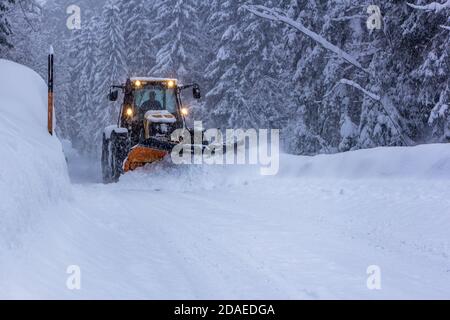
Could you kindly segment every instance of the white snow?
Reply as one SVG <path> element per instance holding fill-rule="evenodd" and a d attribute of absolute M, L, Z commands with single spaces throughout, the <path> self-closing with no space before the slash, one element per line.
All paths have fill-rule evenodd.
<path fill-rule="evenodd" d="M 64 142 L 74 184 L 69 185 L 66 166 L 59 141 L 46 132 L 45 83 L 29 69 L 0 59 L 0 81 L 0 142 L 2 147 L 0 161 L 0 298 L 117 299 L 390 299 L 450 299 L 450 289 L 450 148 L 448 144 L 419 146 L 410 148 L 384 148 L 312 157 L 282 155 L 279 176 L 260 176 L 258 166 L 175 166 L 166 160 L 127 174 L 116 184 L 106 185 L 98 183 L 99 163 L 88 164 Z M 381 269 L 381 290 L 368 290 L 367 285 L 367 268 L 374 265 Z M 81 290 L 71 290 L 66 286 L 71 265 L 79 267 L 81 272 Z"/>
<path fill-rule="evenodd" d="M 122 128 L 117 125 L 113 125 L 106 127 L 104 130 L 104 134 L 106 139 L 110 139 L 112 133 L 114 132 L 118 134 L 123 134 L 128 133 L 128 129 L 126 128 Z"/>
<path fill-rule="evenodd" d="M 47 89 L 44 81 L 33 71 L 25 67 L 6 60 L 0 59 L 0 170 L 0 259 L 3 248 L 19 246 L 22 233 L 27 231 L 40 217 L 39 209 L 47 208 L 59 199 L 67 199 L 70 192 L 69 180 L 67 174 L 67 167 L 59 140 L 55 137 L 51 137 L 47 131 Z"/>
<path fill-rule="evenodd" d="M 369 179 L 419 179 L 419 181 L 426 181 L 429 179 L 446 180 L 450 180 L 450 145 L 446 144 L 438 144 L 436 145 L 423 145 L 407 148 L 379 148 L 349 152 L 332 155 L 321 155 L 314 157 L 301 157 L 285 155 L 283 160 L 284 164 L 279 173 L 286 176 L 325 178 L 352 179 L 356 180 Z"/>
<path fill-rule="evenodd" d="M 344 120 L 340 130 L 340 133 L 341 137 L 354 137 L 357 131 L 357 127 L 352 121 L 351 119 L 348 115 L 344 117 Z"/>
<path fill-rule="evenodd" d="M 169 112 L 166 110 L 150 110 L 146 112 L 145 117 L 146 120 L 153 123 L 167 123 L 172 124 L 176 122 L 176 118 Z"/>
<path fill-rule="evenodd" d="M 168 78 L 150 77 L 133 77 L 129 80 L 134 81 L 138 81 L 151 82 L 155 82 L 172 81 L 176 82 L 179 80 L 172 78 Z"/>
<path fill-rule="evenodd" d="M 449 298 L 450 202 L 448 195 L 450 172 L 450 151 L 448 145 L 431 145 L 412 148 L 383 148 L 326 156 L 311 157 L 283 156 L 279 177 L 261 177 L 257 167 L 175 166 L 164 161 L 125 175 L 118 184 L 107 185 L 95 184 L 74 185 L 74 199 L 67 203 L 61 203 L 48 213 L 37 232 L 25 236 L 23 249 L 12 254 L 0 267 L 1 298 L 54 298 L 77 299 L 87 298 L 220 299 L 315 299 Z M 366 269 L 372 265 L 380 266 L 382 274 L 382 290 L 370 291 L 366 285 Z M 67 268 L 70 264 L 80 266 L 82 274 L 81 291 L 66 289 Z"/>

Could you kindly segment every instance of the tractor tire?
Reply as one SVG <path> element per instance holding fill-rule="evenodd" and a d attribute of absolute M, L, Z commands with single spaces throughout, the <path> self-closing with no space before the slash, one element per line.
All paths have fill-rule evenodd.
<path fill-rule="evenodd" d="M 103 136 L 102 156 L 101 163 L 102 161 L 102 171 L 103 181 L 105 184 L 118 182 L 121 174 L 123 173 L 123 164 L 128 154 L 127 144 L 126 141 L 127 141 L 126 136 L 120 135 L 113 132 L 109 140 L 105 138 L 107 137 Z"/>
<path fill-rule="evenodd" d="M 111 168 L 109 159 L 110 155 L 110 139 L 107 139 L 105 135 L 103 135 L 102 150 L 101 162 L 103 183 L 108 184 L 106 183 L 111 183 Z"/>

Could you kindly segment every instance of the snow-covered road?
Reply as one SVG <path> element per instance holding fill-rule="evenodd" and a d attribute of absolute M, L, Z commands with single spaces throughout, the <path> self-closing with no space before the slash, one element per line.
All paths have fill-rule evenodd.
<path fill-rule="evenodd" d="M 87 298 L 198 299 L 295 299 L 356 298 L 360 299 L 403 298 L 450 298 L 450 149 L 448 144 L 427 145 L 410 148 L 384 148 L 313 157 L 281 155 L 279 175 L 263 178 L 256 167 L 218 167 L 199 166 L 179 167 L 163 162 L 126 175 L 117 184 L 107 185 L 100 184 L 99 163 L 83 159 L 64 140 L 65 154 L 69 161 L 70 182 L 66 162 L 59 139 L 47 133 L 47 89 L 41 77 L 28 68 L 0 58 L 0 143 L 0 299 L 31 298 L 83 299 Z M 381 273 L 381 290 L 368 290 L 368 266 L 376 266 Z M 81 290 L 69 290 L 66 281 L 76 274 L 66 274 L 72 265 L 81 271 Z"/>
<path fill-rule="evenodd" d="M 450 207 L 448 192 L 449 182 L 442 180 L 392 178 L 345 179 L 300 177 L 283 174 L 276 177 L 261 177 L 252 168 L 177 168 L 161 164 L 125 176 L 118 184 L 108 185 L 84 182 L 73 186 L 73 196 L 69 202 L 64 201 L 43 215 L 44 219 L 24 237 L 19 250 L 1 266 L 0 282 L 2 286 L 0 297 L 13 298 L 70 298 L 239 299 L 412 298 L 450 298 L 450 253 L 448 232 Z M 81 269 L 81 291 L 69 291 L 66 286 L 68 265 L 78 265 Z M 368 290 L 366 269 L 373 264 L 381 268 L 381 290 Z M 91 178 L 96 180 L 93 170 Z"/>

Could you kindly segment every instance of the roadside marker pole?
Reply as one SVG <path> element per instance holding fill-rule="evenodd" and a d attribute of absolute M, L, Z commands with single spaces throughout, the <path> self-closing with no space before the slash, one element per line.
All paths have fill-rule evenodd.
<path fill-rule="evenodd" d="M 53 124 L 54 102 L 54 98 L 53 94 L 54 86 L 54 76 L 53 72 L 54 56 L 54 51 L 52 46 L 50 46 L 50 49 L 48 59 L 48 131 L 50 135 L 53 135 Z"/>

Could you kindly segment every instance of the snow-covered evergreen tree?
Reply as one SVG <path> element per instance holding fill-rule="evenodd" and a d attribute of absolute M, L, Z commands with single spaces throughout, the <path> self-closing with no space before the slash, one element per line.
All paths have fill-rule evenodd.
<path fill-rule="evenodd" d="M 151 70 L 151 73 L 157 76 L 172 77 L 188 82 L 198 79 L 201 72 L 201 68 L 204 64 L 202 58 L 204 55 L 204 50 L 202 38 L 202 29 L 199 23 L 199 17 L 197 13 L 199 5 L 197 0 L 175 0 L 170 2 L 163 0 L 156 0 L 152 8 L 157 14 L 155 18 L 158 22 L 152 40 L 152 44 L 157 49 L 155 65 Z"/>
<path fill-rule="evenodd" d="M 89 141 L 96 146 L 100 145 L 103 128 L 108 125 L 116 121 L 117 114 L 117 110 L 109 106 L 106 98 L 110 85 L 124 83 L 128 75 L 126 53 L 123 29 L 123 23 L 120 8 L 118 2 L 114 0 L 108 0 L 104 7 L 100 21 L 98 44 L 98 52 L 94 83 L 92 89 L 95 95 L 93 99 L 94 107 L 90 116 L 91 122 L 90 129 L 92 133 Z"/>
<path fill-rule="evenodd" d="M 270 23 L 251 16 L 242 8 L 244 1 L 234 0 L 219 2 L 214 5 L 220 13 L 216 13 L 210 18 L 211 29 L 219 34 L 215 57 L 206 68 L 206 78 L 212 85 L 206 96 L 206 111 L 211 114 L 212 122 L 217 126 L 246 127 L 279 127 L 280 121 L 284 114 L 286 101 L 282 99 L 284 83 L 279 81 L 276 77 L 280 67 L 277 57 L 279 49 L 272 41 Z M 265 29 L 270 32 L 258 32 Z"/>
<path fill-rule="evenodd" d="M 228 0 L 226 1 L 216 1 L 211 4 L 214 10 L 208 21 L 210 27 L 208 28 L 215 37 L 215 55 L 213 59 L 206 68 L 205 76 L 210 88 L 206 95 L 206 103 L 205 107 L 206 111 L 210 116 L 211 123 L 217 127 L 233 125 L 232 114 L 242 107 L 237 95 L 240 72 L 237 62 L 237 45 L 234 43 L 242 40 L 242 36 L 241 32 L 238 28 L 239 18 L 242 16 L 237 15 L 241 0 Z"/>
<path fill-rule="evenodd" d="M 20 4 L 16 3 L 17 4 L 9 9 L 7 16 L 11 29 L 10 42 L 12 47 L 5 56 L 6 58 L 30 67 L 36 70 L 36 64 L 40 57 L 39 54 L 39 50 L 42 31 L 42 15 L 40 5 L 34 0 L 23 0 Z"/>
<path fill-rule="evenodd" d="M 85 130 L 86 127 L 95 126 L 94 121 L 98 121 L 96 113 L 98 110 L 95 87 L 98 54 L 97 47 L 98 42 L 96 28 L 99 19 L 94 18 L 90 22 L 86 22 L 83 28 L 74 32 L 72 52 L 72 58 L 74 63 L 71 68 L 72 84 L 70 90 L 71 96 L 67 98 L 72 101 L 69 112 L 70 118 L 70 127 L 73 133 L 72 137 L 73 145 L 79 149 L 85 151 L 90 149 L 92 141 L 91 134 L 92 130 Z"/>
<path fill-rule="evenodd" d="M 295 34 L 290 26 L 285 27 L 284 38 L 288 53 L 286 57 L 294 61 L 295 68 L 287 67 L 286 80 L 293 72 L 295 85 L 293 94 L 298 100 L 297 112 L 293 114 L 287 128 L 286 144 L 291 152 L 302 153 L 306 150 L 310 151 L 314 149 L 303 143 L 321 147 L 314 152 L 332 152 L 386 145 L 403 145 L 422 140 L 426 135 L 427 116 L 431 108 L 417 100 L 417 88 L 419 80 L 415 75 L 425 68 L 419 64 L 424 61 L 425 54 L 432 59 L 438 55 L 445 61 L 447 54 L 441 49 L 438 54 L 429 54 L 430 49 L 425 43 L 444 48 L 446 40 L 435 35 L 447 30 L 438 25 L 445 23 L 444 19 L 419 23 L 417 14 L 410 11 L 405 3 L 387 3 L 382 5 L 383 19 L 383 29 L 373 31 L 366 28 L 366 10 L 372 3 L 368 1 L 345 1 L 337 3 L 327 3 L 311 0 L 306 0 L 301 2 L 281 1 L 279 6 L 291 19 L 299 21 L 305 28 L 316 33 L 321 40 L 313 39 L 305 34 Z M 432 97 L 433 105 L 440 110 L 446 110 L 446 81 L 449 75 L 444 72 L 446 64 L 440 63 L 440 68 L 427 81 L 434 84 L 430 87 L 423 83 L 420 91 L 428 92 L 425 96 Z M 340 51 L 348 53 L 352 60 L 357 59 L 358 65 L 342 59 L 342 54 L 334 54 L 328 45 L 323 45 L 326 41 L 338 47 Z M 445 112 L 435 112 L 442 115 L 436 123 L 442 135 L 446 131 L 443 118 L 447 117 Z M 308 142 L 298 143 L 307 137 L 318 137 Z M 291 135 L 295 132 L 301 136 Z M 417 79 L 416 83 L 411 81 Z"/>
<path fill-rule="evenodd" d="M 143 0 L 129 0 L 127 1 L 123 1 L 121 7 L 120 7 L 122 15 L 125 46 L 129 73 L 134 76 L 148 75 L 150 70 L 153 66 L 155 60 L 154 56 L 156 51 L 150 42 L 155 25 L 154 18 L 155 14 L 151 8 L 152 4 Z"/>
<path fill-rule="evenodd" d="M 428 124 L 431 129 L 431 137 L 432 141 L 443 142 L 450 142 L 450 83 L 449 79 L 450 69 L 450 30 L 447 25 L 450 25 L 450 2 L 445 2 L 445 6 L 432 6 L 432 3 L 428 3 L 421 6 L 412 6 L 414 20 L 410 21 L 405 27 L 405 32 L 411 32 L 411 37 L 414 33 L 419 34 L 423 37 L 422 43 L 423 49 L 422 53 L 418 58 L 418 66 L 410 73 L 418 90 L 418 100 L 414 103 L 419 106 L 414 109 L 416 116 L 423 120 L 424 115 L 429 115 Z M 422 143 L 427 137 L 426 126 L 413 123 L 413 128 L 417 133 Z M 427 39 L 433 39 L 433 41 L 427 41 Z M 411 105 L 415 102 L 411 100 Z"/>
<path fill-rule="evenodd" d="M 9 40 L 9 38 L 12 32 L 10 27 L 10 23 L 7 17 L 6 16 L 7 11 L 10 10 L 11 6 L 14 4 L 15 0 L 0 0 L 0 54 L 2 54 L 2 52 L 6 52 L 6 49 L 12 47 L 12 45 Z"/>
<path fill-rule="evenodd" d="M 316 42 L 306 37 L 298 31 L 289 26 L 282 26 L 282 33 L 279 39 L 283 42 L 285 51 L 284 70 L 281 76 L 285 82 L 290 84 L 290 96 L 292 103 L 290 110 L 290 120 L 282 134 L 286 148 L 292 152 L 302 154 L 311 154 L 330 151 L 330 144 L 323 138 L 324 129 L 337 131 L 335 126 L 325 128 L 319 121 L 323 112 L 323 98 L 328 93 L 327 89 L 335 85 L 329 79 L 327 85 L 323 83 L 324 69 L 328 62 L 326 50 Z M 308 29 L 320 32 L 324 24 L 324 12 L 316 0 L 290 1 L 281 0 L 279 6 L 293 21 L 301 21 Z M 336 109 L 330 118 L 336 120 Z M 330 71 L 336 68 L 329 68 Z"/>
<path fill-rule="evenodd" d="M 301 154 L 337 152 L 388 145 L 401 145 L 428 142 L 448 142 L 450 138 L 449 79 L 450 9 L 432 1 L 388 2 L 354 0 L 327 2 L 316 0 L 213 0 L 208 2 L 196 0 L 152 1 L 138 0 L 78 1 L 82 11 L 82 30 L 70 30 L 66 27 L 68 0 L 46 0 L 41 15 L 34 16 L 27 6 L 37 0 L 23 0 L 26 17 L 15 1 L 0 0 L 0 56 L 31 66 L 46 78 L 46 58 L 49 45 L 54 45 L 56 54 L 55 67 L 57 71 L 55 89 L 58 135 L 78 142 L 78 148 L 92 151 L 98 142 L 102 128 L 116 120 L 117 110 L 109 106 L 105 97 L 110 84 L 123 82 L 128 75 L 149 75 L 178 77 L 184 82 L 199 81 L 205 94 L 195 116 L 217 127 L 236 127 L 281 128 L 285 151 Z M 242 7 L 251 4 L 261 4 L 297 22 L 351 57 L 359 66 L 290 25 L 259 18 Z M 382 15 L 382 29 L 370 30 L 366 27 L 368 5 L 379 4 Z"/>

